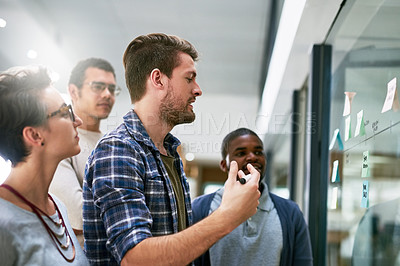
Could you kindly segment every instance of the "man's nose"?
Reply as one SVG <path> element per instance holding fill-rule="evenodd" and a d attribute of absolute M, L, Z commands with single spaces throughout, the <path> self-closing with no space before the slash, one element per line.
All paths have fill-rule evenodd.
<path fill-rule="evenodd" d="M 257 160 L 257 156 L 252 152 L 251 152 L 247 154 L 246 159 L 248 161 L 256 161 Z"/>
<path fill-rule="evenodd" d="M 108 98 L 114 97 L 114 94 L 110 92 L 109 87 L 108 89 L 108 85 L 107 88 L 104 89 L 101 93 L 101 97 Z"/>
<path fill-rule="evenodd" d="M 193 92 L 196 97 L 199 96 L 203 95 L 202 94 L 202 91 L 199 85 L 196 83 L 195 86 L 196 86 L 194 90 L 194 92 Z"/>
<path fill-rule="evenodd" d="M 74 126 L 75 127 L 79 127 L 83 123 L 80 117 L 75 114 L 75 121 L 73 122 Z"/>

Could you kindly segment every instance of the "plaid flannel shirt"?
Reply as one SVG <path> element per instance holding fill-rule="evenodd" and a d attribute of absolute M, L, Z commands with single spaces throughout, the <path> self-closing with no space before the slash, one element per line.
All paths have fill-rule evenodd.
<path fill-rule="evenodd" d="M 124 122 L 116 129 L 102 137 L 87 162 L 83 187 L 83 209 L 85 248 L 86 255 L 92 265 L 119 265 L 125 253 L 146 238 L 177 233 L 178 229 L 177 205 L 172 186 L 160 156 L 160 153 L 151 140 L 136 113 L 132 109 L 124 117 Z M 185 198 L 188 226 L 192 225 L 192 213 L 189 186 L 184 173 L 181 160 L 176 150 L 181 142 L 169 133 L 165 138 L 164 145 L 168 151 L 175 159 L 175 165 L 180 173 Z"/>

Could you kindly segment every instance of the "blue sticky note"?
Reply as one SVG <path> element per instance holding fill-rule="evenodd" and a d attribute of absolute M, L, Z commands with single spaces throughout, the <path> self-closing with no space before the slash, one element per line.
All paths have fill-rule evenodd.
<path fill-rule="evenodd" d="M 343 143 L 340 136 L 340 132 L 338 132 L 337 137 L 338 144 L 339 146 L 339 150 L 343 150 Z"/>
<path fill-rule="evenodd" d="M 364 181 L 362 187 L 362 192 L 361 207 L 364 208 L 368 208 L 369 206 L 369 181 Z"/>
<path fill-rule="evenodd" d="M 339 150 L 343 150 L 343 143 L 341 139 L 339 129 L 336 129 L 334 132 L 330 143 L 329 150 L 332 150 L 336 141 L 338 142 Z"/>

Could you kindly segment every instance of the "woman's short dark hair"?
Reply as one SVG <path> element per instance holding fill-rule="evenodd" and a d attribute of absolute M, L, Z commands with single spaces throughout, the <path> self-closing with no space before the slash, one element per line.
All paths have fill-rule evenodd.
<path fill-rule="evenodd" d="M 129 90 L 132 103 L 140 100 L 145 93 L 145 89 L 146 80 L 153 69 L 158 69 L 169 78 L 171 78 L 173 70 L 176 67 L 180 64 L 178 53 L 181 52 L 188 54 L 196 62 L 198 58 L 198 54 L 194 46 L 187 41 L 179 37 L 171 35 L 167 35 L 162 33 L 151 33 L 153 34 L 143 35 L 136 38 L 129 44 L 125 51 L 123 58 L 123 62 L 125 69 L 125 74 L 126 84 Z"/>
<path fill-rule="evenodd" d="M 258 135 L 253 131 L 247 128 L 240 128 L 231 132 L 227 135 L 225 137 L 223 140 L 221 148 L 221 153 L 223 161 L 226 157 L 228 153 L 228 148 L 230 144 L 230 142 L 237 138 L 241 136 L 248 135 L 252 135 L 257 137 L 260 141 L 262 144 L 262 142 Z"/>
<path fill-rule="evenodd" d="M 48 69 L 43 66 L 26 66 L 24 67 L 14 67 L 0 73 L 0 155 L 6 160 L 10 160 L 13 166 L 17 165 L 20 162 L 25 161 L 26 157 L 30 155 L 30 151 L 24 144 L 22 133 L 24 128 L 28 126 L 39 126 L 45 124 L 47 120 L 47 106 L 41 99 L 41 92 L 52 84 Z"/>

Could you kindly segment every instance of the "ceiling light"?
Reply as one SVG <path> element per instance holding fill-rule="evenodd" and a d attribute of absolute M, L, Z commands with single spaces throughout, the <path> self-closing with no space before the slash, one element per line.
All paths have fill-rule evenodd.
<path fill-rule="evenodd" d="M 5 28 L 7 23 L 6 20 L 5 20 L 1 18 L 0 19 L 0 28 Z"/>
<path fill-rule="evenodd" d="M 193 161 L 195 157 L 196 156 L 192 153 L 188 153 L 185 155 L 185 159 L 188 161 Z"/>
<path fill-rule="evenodd" d="M 263 92 L 261 105 L 258 116 L 256 127 L 258 133 L 262 135 L 268 133 L 268 129 L 274 107 L 280 88 L 293 43 L 304 8 L 306 0 L 285 0 L 283 6 L 280 21 L 268 70 L 268 74 L 266 80 Z"/>
<path fill-rule="evenodd" d="M 36 59 L 38 55 L 38 53 L 34 50 L 30 49 L 27 53 L 27 57 L 31 59 Z"/>

